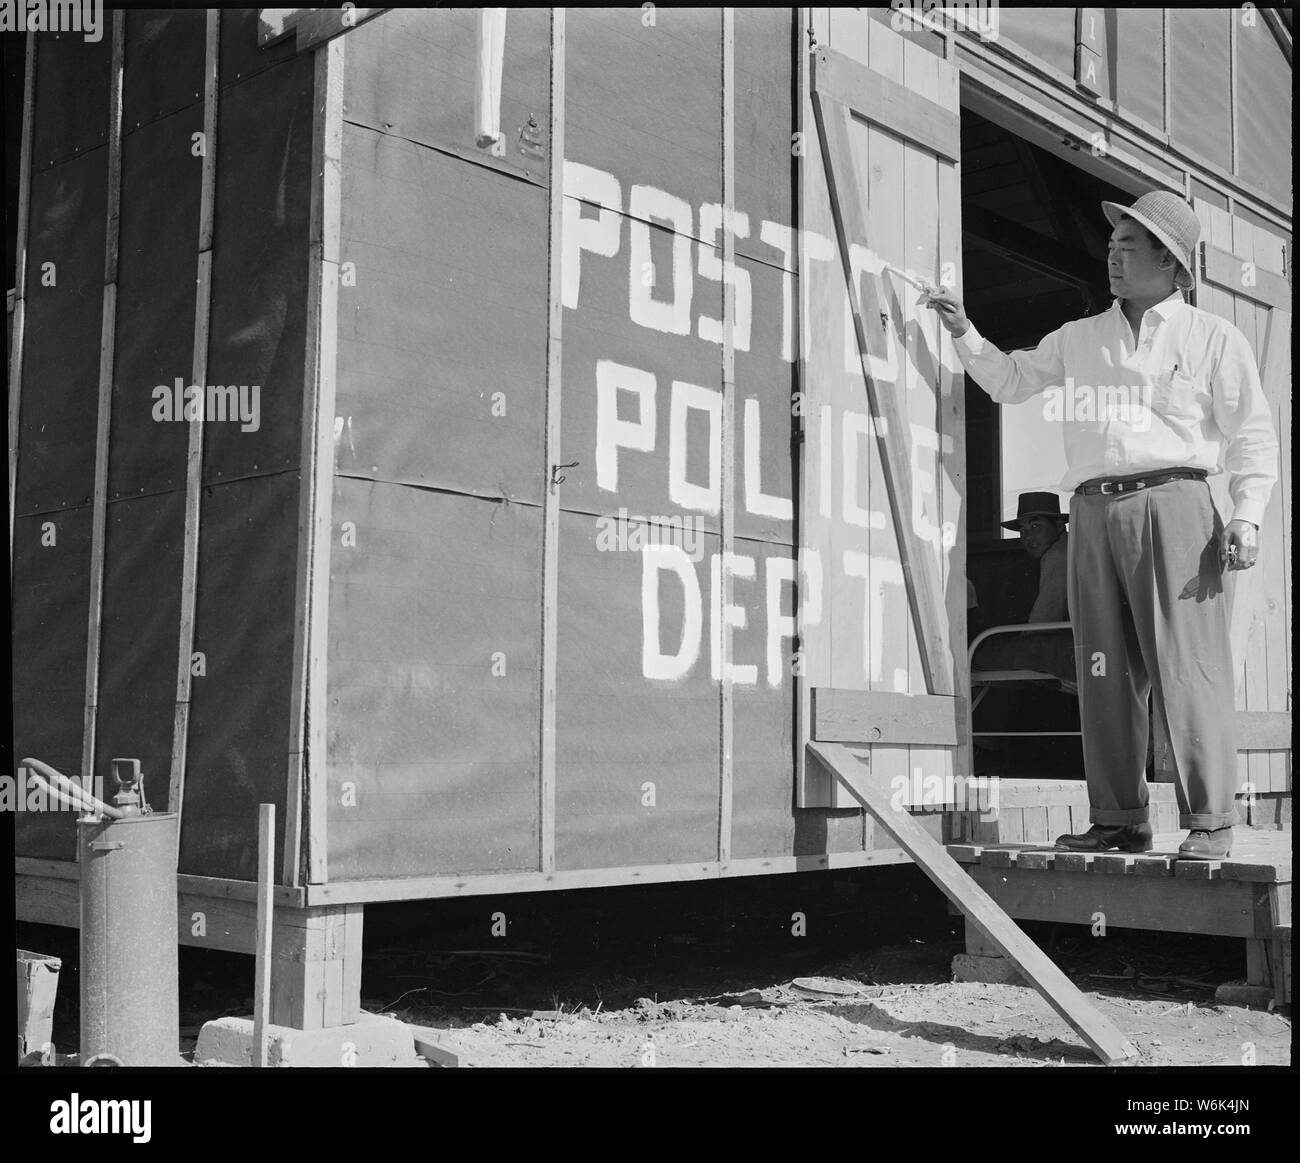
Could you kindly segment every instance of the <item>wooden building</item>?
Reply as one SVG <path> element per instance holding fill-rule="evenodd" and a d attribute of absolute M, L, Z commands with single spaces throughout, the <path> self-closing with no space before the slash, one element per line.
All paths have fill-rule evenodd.
<path fill-rule="evenodd" d="M 126 11 L 97 44 L 74 34 L 28 33 L 10 370 L 15 749 L 70 773 L 105 773 L 111 756 L 140 757 L 151 803 L 181 812 L 181 940 L 251 951 L 258 803 L 279 811 L 280 1021 L 318 1026 L 355 1016 L 365 902 L 863 866 L 907 859 L 804 750 L 810 738 L 849 744 L 947 840 L 967 825 L 967 576 L 994 606 L 1024 585 L 1023 563 L 1000 542 L 999 411 L 964 380 L 952 347 L 910 277 L 960 284 L 980 330 L 1003 346 L 1030 344 L 1064 321 L 1105 307 L 1103 199 L 1167 188 L 1194 200 L 1203 222 L 1195 302 L 1232 318 L 1255 346 L 1283 444 L 1283 476 L 1264 524 L 1262 565 L 1237 584 L 1243 782 L 1290 813 L 1290 19 L 1267 9 L 966 9 L 963 26 L 896 9 L 657 9 Z M 74 831 L 66 815 L 24 813 L 18 828 L 19 917 L 76 924 Z"/>

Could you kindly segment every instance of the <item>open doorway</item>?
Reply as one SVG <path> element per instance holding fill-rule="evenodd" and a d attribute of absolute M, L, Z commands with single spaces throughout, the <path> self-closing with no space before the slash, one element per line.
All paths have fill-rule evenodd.
<path fill-rule="evenodd" d="M 1040 148 L 965 107 L 961 122 L 964 299 L 969 316 L 983 335 L 1005 351 L 1032 347 L 1062 323 L 1102 311 L 1112 304 L 1104 271 L 1109 227 L 1099 210 L 1101 200 L 1130 201 L 1126 192 Z M 998 406 L 968 375 L 965 394 L 968 496 L 967 559 L 975 604 L 968 612 L 970 639 L 989 626 L 1025 622 L 1038 591 L 1039 564 L 1026 553 L 1018 536 L 1001 528 L 1001 522 L 1014 517 L 1020 492 L 1057 492 L 1063 512 L 1068 511 L 1068 496 L 1056 489 L 1065 469 L 1061 426 L 1046 419 L 1039 399 L 1014 406 Z M 989 691 L 976 713 L 977 731 L 1078 732 L 1077 699 L 1044 683 Z M 1082 756 L 1077 735 L 978 739 L 974 765 L 981 775 L 1083 777 Z"/>

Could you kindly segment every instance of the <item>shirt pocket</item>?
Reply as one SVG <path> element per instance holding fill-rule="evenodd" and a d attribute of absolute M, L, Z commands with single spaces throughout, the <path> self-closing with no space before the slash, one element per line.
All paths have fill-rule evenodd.
<path fill-rule="evenodd" d="M 1197 380 L 1181 371 L 1167 371 L 1155 376 L 1152 393 L 1152 409 L 1156 415 L 1165 418 L 1185 420 L 1199 420 L 1203 418 L 1208 395 Z"/>

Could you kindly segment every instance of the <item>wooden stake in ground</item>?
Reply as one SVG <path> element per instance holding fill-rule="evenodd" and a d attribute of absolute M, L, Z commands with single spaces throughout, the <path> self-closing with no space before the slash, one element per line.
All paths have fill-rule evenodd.
<path fill-rule="evenodd" d="M 259 832 L 255 963 L 254 1021 L 253 1036 L 256 1066 L 268 1067 L 269 1047 L 266 1026 L 270 1008 L 271 966 L 274 880 L 273 865 L 275 845 L 275 804 L 263 804 L 259 805 Z"/>
<path fill-rule="evenodd" d="M 869 772 L 862 767 L 857 757 L 842 744 L 811 742 L 807 748 L 834 774 L 987 940 L 1016 967 L 1061 1017 L 1066 1020 L 1105 1064 L 1117 1064 L 1136 1057 L 1137 1049 L 1117 1030 L 1000 907 L 905 809 L 894 811 L 888 793 L 872 784 Z"/>

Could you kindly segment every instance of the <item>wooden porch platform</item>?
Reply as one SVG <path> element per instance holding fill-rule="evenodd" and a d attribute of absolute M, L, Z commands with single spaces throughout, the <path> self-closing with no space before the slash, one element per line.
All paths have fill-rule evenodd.
<path fill-rule="evenodd" d="M 1176 853 L 1185 831 L 1157 834 L 1153 853 L 1139 855 L 1115 853 L 1094 854 L 1059 851 L 1043 843 L 950 843 L 946 850 L 1013 918 L 1092 925 L 1102 916 L 1106 926 L 1240 937 L 1247 942 L 1246 987 L 1221 986 L 1219 1001 L 1290 1003 L 1292 836 L 1290 830 L 1236 828 L 1232 857 L 1219 861 L 1178 860 Z M 968 935 L 968 954 L 980 959 L 989 953 L 977 936 Z"/>

